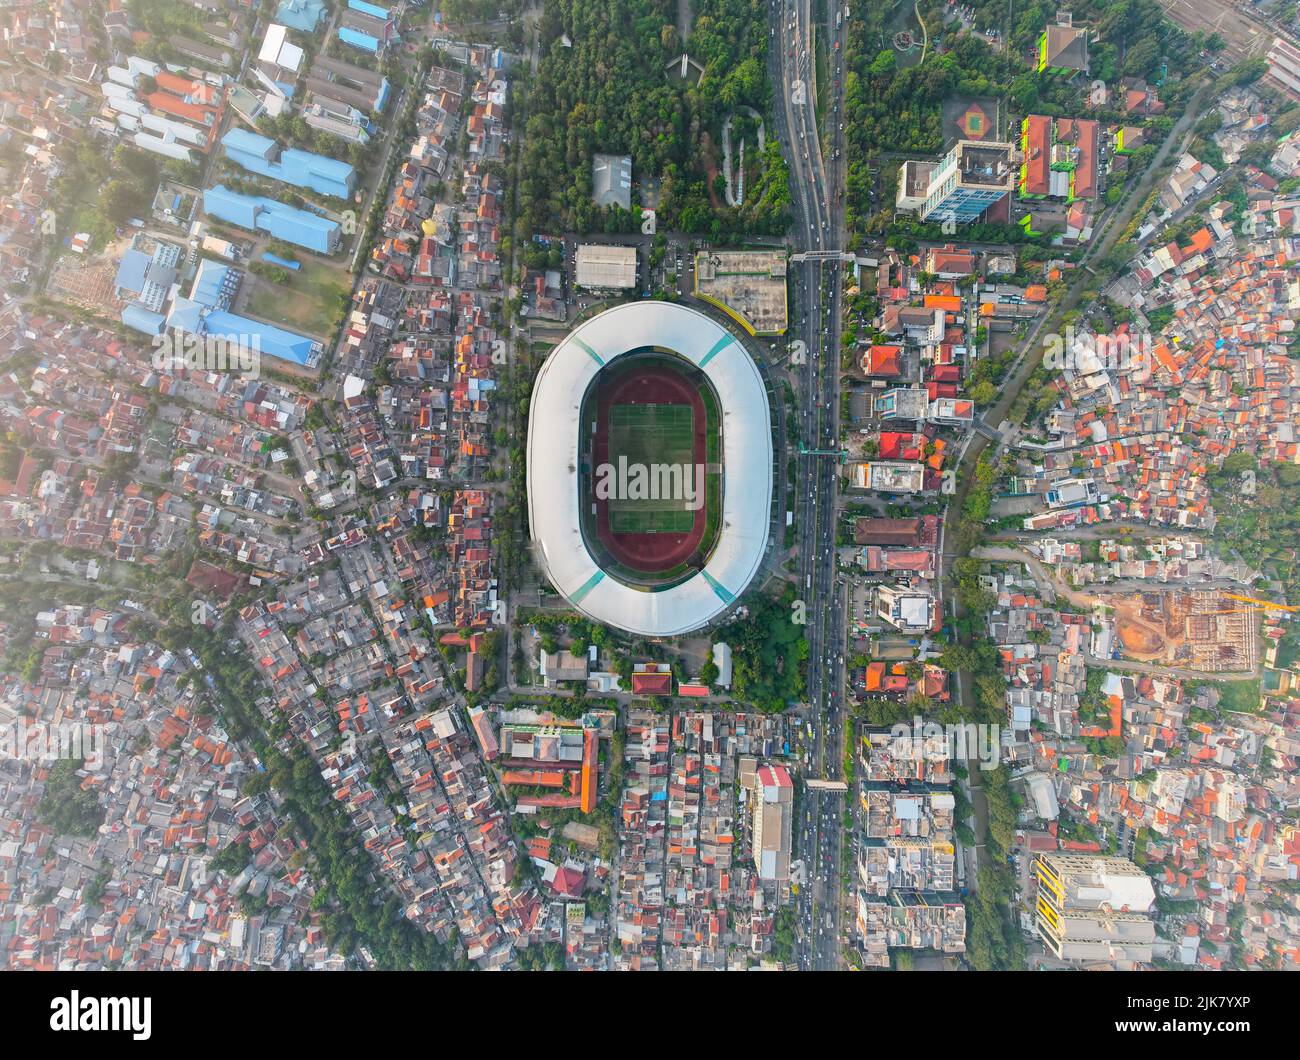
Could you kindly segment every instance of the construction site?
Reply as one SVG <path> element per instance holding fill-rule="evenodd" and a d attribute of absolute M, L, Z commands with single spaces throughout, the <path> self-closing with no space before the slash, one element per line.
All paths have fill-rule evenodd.
<path fill-rule="evenodd" d="M 1115 637 L 1124 657 L 1137 661 L 1211 672 L 1241 672 L 1254 670 L 1259 663 L 1259 608 L 1246 598 L 1211 590 L 1173 590 L 1135 593 L 1105 600 L 1114 610 Z"/>
<path fill-rule="evenodd" d="M 707 250 L 696 255 L 695 280 L 695 295 L 724 311 L 751 335 L 781 335 L 787 330 L 786 254 L 784 249 L 743 251 L 729 250 Z"/>

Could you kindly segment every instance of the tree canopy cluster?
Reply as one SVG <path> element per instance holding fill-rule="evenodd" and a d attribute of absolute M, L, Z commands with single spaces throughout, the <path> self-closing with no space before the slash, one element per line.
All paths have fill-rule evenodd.
<path fill-rule="evenodd" d="M 636 194 L 631 210 L 597 206 L 592 200 L 592 156 L 597 153 L 628 154 L 632 158 L 634 180 L 660 179 L 659 225 L 719 235 L 732 231 L 780 232 L 785 227 L 789 202 L 784 163 L 773 145 L 760 156 L 751 142 L 746 167 L 762 162 L 746 185 L 745 206 L 731 210 L 711 183 L 722 163 L 721 130 L 727 113 L 744 105 L 765 113 L 771 95 L 765 72 L 767 37 L 764 5 L 758 0 L 698 0 L 689 45 L 690 57 L 705 68 L 697 85 L 680 79 L 667 67 L 683 50 L 675 24 L 676 4 L 669 0 L 559 0 L 545 7 L 540 25 L 541 61 L 528 98 L 519 205 L 520 228 L 527 238 L 542 231 L 637 231 L 640 225 Z"/>
<path fill-rule="evenodd" d="M 1289 464 L 1260 462 L 1249 452 L 1234 452 L 1225 459 L 1223 465 L 1208 474 L 1212 505 L 1217 518 L 1214 535 L 1216 543 L 1239 554 L 1244 560 L 1282 583 L 1284 602 L 1295 603 L 1300 599 L 1300 565 L 1297 561 L 1295 544 L 1300 538 L 1300 467 Z"/>
<path fill-rule="evenodd" d="M 38 809 L 38 817 L 58 835 L 94 836 L 104 819 L 104 810 L 99 804 L 95 789 L 85 789 L 76 772 L 84 765 L 80 760 L 59 759 L 51 768 Z"/>
<path fill-rule="evenodd" d="M 63 170 L 55 185 L 54 203 L 68 203 L 72 208 L 70 215 L 58 217 L 60 232 L 90 232 L 94 245 L 101 247 L 112 239 L 116 229 L 134 218 L 147 218 L 157 186 L 164 175 L 184 177 L 190 168 L 181 162 L 167 163 L 161 157 L 125 144 L 118 145 L 109 159 L 90 135 L 70 138 L 60 149 Z"/>
<path fill-rule="evenodd" d="M 778 599 L 756 595 L 752 598 L 749 617 L 731 623 L 719 630 L 714 639 L 728 643 L 732 651 L 733 670 L 732 693 L 737 700 L 753 704 L 760 711 L 778 713 L 803 696 L 809 649 L 803 626 L 796 621 L 795 591 L 792 586 Z"/>

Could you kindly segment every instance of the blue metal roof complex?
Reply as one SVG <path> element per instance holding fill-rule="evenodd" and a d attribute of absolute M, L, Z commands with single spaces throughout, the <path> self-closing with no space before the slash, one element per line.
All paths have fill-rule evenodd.
<path fill-rule="evenodd" d="M 222 336 L 237 344 L 251 344 L 262 354 L 314 369 L 319 361 L 322 347 L 319 341 L 227 310 L 242 280 L 243 272 L 229 265 L 205 258 L 200 264 L 188 299 L 176 297 L 168 322 L 170 326 L 190 333 Z"/>
<path fill-rule="evenodd" d="M 165 321 L 163 315 L 148 310 L 136 303 L 131 303 L 124 307 L 121 314 L 122 323 L 134 329 L 150 335 L 156 335 L 161 334 Z"/>
<path fill-rule="evenodd" d="M 348 6 L 349 8 L 377 18 L 386 20 L 391 17 L 388 9 L 375 4 L 370 3 L 365 0 L 348 0 Z"/>
<path fill-rule="evenodd" d="M 225 338 L 230 344 L 254 348 L 261 354 L 310 368 L 318 366 L 323 344 L 309 337 L 223 309 L 210 308 L 193 299 L 178 297 L 173 302 L 172 309 L 166 320 L 167 326 L 185 333 Z"/>
<path fill-rule="evenodd" d="M 209 216 L 252 230 L 266 232 L 274 237 L 318 253 L 329 254 L 338 248 L 339 226 L 337 222 L 310 212 L 286 205 L 265 197 L 244 195 L 230 190 L 221 185 L 216 185 L 203 192 L 204 210 Z"/>
<path fill-rule="evenodd" d="M 377 53 L 381 44 L 377 38 L 346 26 L 338 28 L 337 33 L 339 39 L 345 43 L 372 53 Z"/>
<path fill-rule="evenodd" d="M 242 128 L 233 128 L 221 138 L 228 158 L 249 171 L 301 188 L 308 188 L 318 193 L 345 199 L 351 197 L 355 184 L 355 173 L 351 164 L 325 156 L 293 148 L 281 148 L 275 141 Z"/>
<path fill-rule="evenodd" d="M 317 340 L 259 321 L 223 310 L 213 310 L 204 317 L 204 332 L 209 335 L 226 336 L 231 342 L 248 341 L 253 342 L 262 354 L 307 367 L 315 367 L 319 361 L 322 346 Z"/>
<path fill-rule="evenodd" d="M 123 291 L 138 295 L 144 288 L 145 276 L 152 259 L 150 255 L 133 248 L 125 251 L 120 261 L 115 280 L 115 286 L 120 296 Z"/>
<path fill-rule="evenodd" d="M 194 279 L 190 295 L 192 300 L 208 308 L 227 309 L 237 290 L 242 274 L 232 267 L 205 258 L 200 264 Z"/>
<path fill-rule="evenodd" d="M 324 13 L 324 5 L 322 0 L 282 0 L 277 9 L 275 21 L 301 32 L 310 33 L 315 31 Z"/>

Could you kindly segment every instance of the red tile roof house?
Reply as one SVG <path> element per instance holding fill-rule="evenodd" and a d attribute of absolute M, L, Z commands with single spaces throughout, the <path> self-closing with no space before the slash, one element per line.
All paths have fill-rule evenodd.
<path fill-rule="evenodd" d="M 881 432 L 879 444 L 879 455 L 881 459 L 902 460 L 920 460 L 925 439 L 921 434 L 891 432 Z"/>
<path fill-rule="evenodd" d="M 631 690 L 634 695 L 671 695 L 673 690 L 673 677 L 671 672 L 666 666 L 660 669 L 658 664 L 645 664 L 647 669 L 633 672 Z"/>
<path fill-rule="evenodd" d="M 975 267 L 975 256 L 972 251 L 956 248 L 952 243 L 941 248 L 931 248 L 928 253 L 928 271 L 942 278 L 956 278 L 971 275 Z"/>
<path fill-rule="evenodd" d="M 1024 121 L 1022 127 L 1021 147 L 1024 158 L 1020 172 L 1019 191 L 1021 197 L 1044 197 L 1049 194 L 1050 153 L 1052 121 L 1050 117 L 1039 115 L 1030 115 Z"/>
<path fill-rule="evenodd" d="M 1099 125 L 1096 121 L 1085 119 L 1058 119 L 1056 127 L 1057 143 L 1068 145 L 1075 153 L 1070 191 L 1072 199 L 1091 199 L 1097 197 L 1098 187 L 1097 177 Z"/>
<path fill-rule="evenodd" d="M 903 347 L 896 345 L 872 345 L 863 358 L 862 366 L 864 373 L 871 376 L 890 377 L 898 377 L 901 373 L 899 358 Z"/>
<path fill-rule="evenodd" d="M 922 540 L 922 522 L 920 518 L 859 518 L 855 524 L 855 543 L 861 545 L 872 544 L 886 546 L 918 546 Z"/>

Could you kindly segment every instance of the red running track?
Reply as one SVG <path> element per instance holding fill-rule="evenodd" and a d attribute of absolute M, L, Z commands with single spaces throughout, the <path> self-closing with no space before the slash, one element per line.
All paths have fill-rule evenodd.
<path fill-rule="evenodd" d="M 690 405 L 693 411 L 694 461 L 704 465 L 706 458 L 706 426 L 703 400 L 697 388 L 681 375 L 667 368 L 648 368 L 642 371 L 634 371 L 601 390 L 598 396 L 596 430 L 593 442 L 593 469 L 609 461 L 609 432 L 610 410 L 613 405 Z M 686 533 L 614 533 L 610 528 L 607 500 L 596 499 L 596 526 L 599 539 L 612 556 L 621 564 L 643 573 L 658 573 L 685 563 L 699 547 L 705 530 L 707 504 L 695 512 L 691 530 Z"/>

